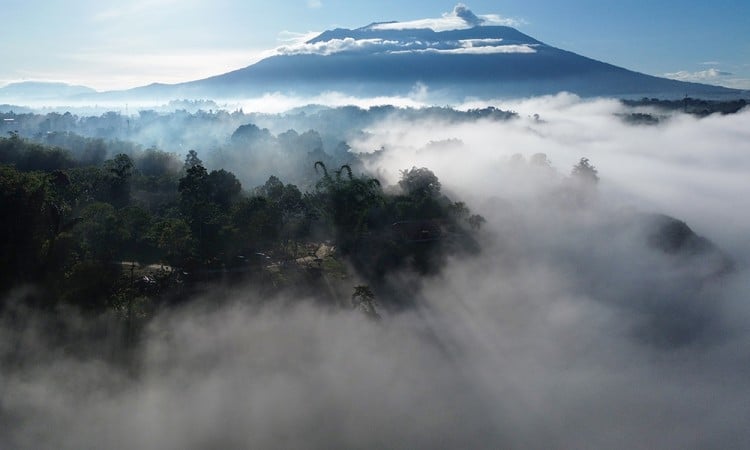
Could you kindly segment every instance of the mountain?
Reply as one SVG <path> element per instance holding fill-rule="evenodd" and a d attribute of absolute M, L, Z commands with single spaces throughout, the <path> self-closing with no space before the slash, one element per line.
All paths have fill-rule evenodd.
<path fill-rule="evenodd" d="M 88 87 L 56 82 L 28 81 L 24 82 L 11 83 L 1 88 L 0 89 L 0 100 L 7 101 L 13 101 L 20 100 L 29 101 L 54 100 L 78 96 L 96 94 L 95 90 Z"/>
<path fill-rule="evenodd" d="M 172 85 L 158 83 L 128 90 L 97 93 L 87 88 L 57 84 L 20 83 L 0 90 L 1 101 L 5 90 L 27 99 L 66 98 L 82 101 L 168 101 L 177 98 L 207 98 L 218 100 L 257 97 L 269 92 L 308 96 L 333 91 L 356 96 L 400 96 L 430 92 L 433 101 L 453 101 L 467 98 L 514 97 L 550 94 L 566 91 L 585 97 L 604 96 L 627 98 L 657 97 L 671 99 L 687 96 L 709 99 L 740 98 L 749 92 L 721 87 L 666 79 L 632 71 L 548 45 L 511 27 L 512 22 L 494 15 L 477 16 L 461 3 L 452 12 L 436 19 L 426 19 L 407 22 L 379 22 L 355 29 L 336 29 L 327 31 L 308 41 L 275 49 L 272 55 L 250 66 L 204 79 Z"/>
<path fill-rule="evenodd" d="M 441 18 L 404 22 L 382 22 L 355 29 L 336 29 L 327 31 L 304 43 L 277 48 L 274 55 L 242 69 L 200 80 L 173 85 L 156 84 L 109 95 L 116 97 L 120 95 L 148 98 L 229 98 L 257 96 L 270 91 L 310 96 L 331 90 L 352 95 L 405 95 L 425 86 L 432 93 L 448 98 L 540 95 L 568 91 L 585 97 L 596 96 L 681 98 L 686 95 L 705 98 L 739 97 L 744 91 L 702 84 L 682 82 L 638 73 L 548 45 L 505 24 L 494 16 L 477 16 L 460 4 L 452 13 Z"/>

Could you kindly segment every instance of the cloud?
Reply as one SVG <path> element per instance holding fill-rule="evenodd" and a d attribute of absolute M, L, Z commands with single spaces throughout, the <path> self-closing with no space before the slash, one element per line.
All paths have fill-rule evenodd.
<path fill-rule="evenodd" d="M 329 55 L 342 52 L 353 51 L 364 51 L 397 45 L 399 41 L 390 41 L 377 38 L 371 39 L 363 39 L 346 38 L 342 39 L 333 39 L 326 41 L 320 41 L 312 43 L 305 43 L 294 45 L 277 47 L 276 52 L 281 55 L 313 54 L 324 55 Z"/>
<path fill-rule="evenodd" d="M 313 42 L 298 42 L 290 45 L 280 46 L 275 50 L 278 55 L 314 54 L 326 56 L 343 52 L 390 53 L 418 53 L 473 54 L 522 53 L 536 53 L 533 45 L 524 44 L 518 45 L 514 44 L 502 45 L 503 39 L 471 39 L 452 41 L 436 42 L 386 40 L 381 38 L 363 39 L 345 38 Z"/>
<path fill-rule="evenodd" d="M 431 48 L 395 51 L 390 52 L 395 54 L 410 53 L 429 53 L 452 54 L 479 55 L 488 54 L 498 54 L 521 53 L 527 54 L 536 53 L 536 50 L 532 47 L 528 45 L 506 45 L 496 46 L 489 45 L 485 46 L 469 46 L 446 49 Z"/>
<path fill-rule="evenodd" d="M 454 8 L 451 14 L 460 18 L 465 21 L 468 25 L 473 26 L 479 26 L 483 24 L 484 20 L 476 16 L 467 6 L 462 3 L 458 3 Z"/>
<path fill-rule="evenodd" d="M 681 71 L 670 73 L 665 73 L 664 77 L 682 81 L 702 83 L 708 83 L 738 89 L 750 89 L 750 78 L 739 76 L 734 73 L 717 69 L 712 67 L 706 70 L 692 72 L 688 71 Z M 710 66 L 713 62 L 701 63 Z"/>
<path fill-rule="evenodd" d="M 457 41 L 463 46 L 468 47 L 488 45 L 498 45 L 502 43 L 503 39 L 501 38 L 481 38 L 479 39 L 466 39 Z"/>
<path fill-rule="evenodd" d="M 565 174 L 582 156 L 588 156 L 601 171 L 604 189 L 620 190 L 619 195 L 641 198 L 637 203 L 685 219 L 713 237 L 728 235 L 723 223 L 750 223 L 750 213 L 735 211 L 731 205 L 740 201 L 740 191 L 750 186 L 743 174 L 750 169 L 750 153 L 744 139 L 750 137 L 743 124 L 750 111 L 721 118 L 698 120 L 680 115 L 655 128 L 629 126 L 613 115 L 627 111 L 615 100 L 584 101 L 574 95 L 563 94 L 515 101 L 469 102 L 459 107 L 466 109 L 484 107 L 489 104 L 518 112 L 524 118 L 538 113 L 545 122 L 538 124 L 524 120 L 507 123 L 475 123 L 452 126 L 442 123 L 413 124 L 402 126 L 389 122 L 368 130 L 368 138 L 350 144 L 360 152 L 383 147 L 392 149 L 374 169 L 395 183 L 401 169 L 414 165 L 430 167 L 449 185 L 460 186 L 460 194 L 467 196 L 481 196 L 483 192 L 514 193 L 517 178 L 493 175 L 512 154 L 521 153 L 528 157 L 537 152 L 546 153 L 558 170 Z M 465 144 L 460 150 L 439 154 L 421 151 L 429 142 L 458 139 Z M 741 228 L 734 228 L 732 238 L 722 242 L 729 248 L 743 242 Z M 750 244 L 744 243 L 741 248 L 750 250 Z M 460 153 L 461 165 L 454 162 Z M 489 180 L 495 180 L 491 186 L 485 186 Z"/>
<path fill-rule="evenodd" d="M 284 42 L 287 46 L 291 46 L 303 44 L 321 34 L 319 31 L 311 31 L 303 33 L 284 30 L 278 34 L 277 39 L 280 42 Z"/>
<path fill-rule="evenodd" d="M 499 25 L 517 27 L 523 23 L 517 19 L 505 18 L 496 14 L 486 15 L 476 15 L 463 4 L 459 3 L 454 7 L 453 11 L 444 14 L 439 18 L 432 18 L 413 20 L 409 21 L 384 23 L 373 25 L 372 29 L 387 30 L 420 29 L 428 28 L 437 32 L 444 31 L 471 28 L 477 26 L 486 26 Z"/>
<path fill-rule="evenodd" d="M 451 257 L 440 274 L 417 282 L 404 273 L 397 277 L 418 306 L 383 313 L 385 319 L 375 324 L 356 313 L 304 298 L 285 296 L 268 298 L 247 287 L 227 292 L 217 288 L 193 306 L 162 312 L 148 328 L 128 370 L 101 358 L 117 351 L 106 338 L 93 341 L 90 357 L 78 346 L 55 347 L 47 332 L 61 328 L 61 314 L 51 318 L 54 328 L 37 318 L 0 320 L 0 360 L 23 354 L 20 362 L 0 367 L 0 418 L 13 426 L 0 427 L 0 448 L 369 448 L 746 448 L 750 442 L 750 393 L 748 280 L 750 212 L 741 207 L 750 189 L 749 112 L 699 119 L 675 113 L 654 126 L 629 126 L 615 114 L 633 112 L 614 100 L 586 100 L 565 94 L 513 101 L 465 103 L 462 109 L 491 105 L 519 112 L 518 120 L 460 123 L 426 118 L 407 120 L 398 113 L 369 127 L 350 143 L 363 153 L 384 147 L 367 162 L 385 184 L 397 181 L 400 169 L 427 166 L 440 178 L 445 192 L 488 218 L 479 236 L 480 254 Z M 700 277 L 708 260 L 661 254 L 646 244 L 640 213 L 670 213 L 722 246 L 738 263 L 737 273 L 713 279 Z M 588 156 L 602 177 L 594 197 L 585 205 L 566 201 L 567 175 L 581 156 Z M 545 153 L 553 167 L 529 164 L 536 153 Z M 93 326 L 100 333 L 111 323 Z"/>
<path fill-rule="evenodd" d="M 726 87 L 743 90 L 750 90 L 750 78 L 736 76 L 738 77 L 729 77 L 716 84 L 719 84 Z"/>
<path fill-rule="evenodd" d="M 703 82 L 713 80 L 719 78 L 734 75 L 731 73 L 719 70 L 714 68 L 711 68 L 706 70 L 694 72 L 685 71 L 681 71 L 670 73 L 664 73 L 665 77 L 682 81 Z"/>
<path fill-rule="evenodd" d="M 308 105 L 323 105 L 331 107 L 356 106 L 365 109 L 373 107 L 388 105 L 404 108 L 421 108 L 429 105 L 428 90 L 424 84 L 417 83 L 409 96 L 358 97 L 338 92 L 324 92 L 313 97 L 292 96 L 279 93 L 266 94 L 261 97 L 242 100 L 232 107 L 240 107 L 245 111 L 250 111 L 269 114 L 280 114 L 290 110 Z"/>
<path fill-rule="evenodd" d="M 307 0 L 307 4 L 308 8 L 313 9 L 318 9 L 322 8 L 323 4 L 321 0 Z"/>

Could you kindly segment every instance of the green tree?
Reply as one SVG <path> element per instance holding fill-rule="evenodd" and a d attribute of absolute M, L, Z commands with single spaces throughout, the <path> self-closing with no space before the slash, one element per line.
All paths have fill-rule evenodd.
<path fill-rule="evenodd" d="M 180 207 L 189 224 L 194 231 L 206 220 L 210 211 L 210 188 L 207 171 L 202 165 L 198 164 L 187 169 L 185 176 L 180 179 L 178 185 L 178 191 L 180 195 Z"/>
<path fill-rule="evenodd" d="M 240 183 L 233 173 L 221 169 L 209 172 L 207 179 L 208 188 L 210 192 L 210 200 L 214 203 L 223 208 L 229 208 L 233 202 L 239 198 L 242 188 Z"/>
<path fill-rule="evenodd" d="M 354 177 L 350 166 L 344 165 L 335 172 L 332 178 L 323 163 L 319 161 L 315 163 L 316 170 L 319 166 L 324 175 L 317 184 L 315 193 L 310 197 L 310 201 L 320 217 L 324 219 L 332 229 L 339 245 L 346 253 L 351 247 L 368 228 L 368 218 L 373 210 L 383 204 L 383 196 L 380 184 L 376 179 L 364 177 Z"/>
<path fill-rule="evenodd" d="M 154 224 L 150 232 L 150 235 L 163 256 L 163 260 L 172 266 L 181 267 L 187 267 L 191 265 L 196 252 L 195 243 L 189 226 L 184 220 L 177 218 L 172 218 L 163 220 Z"/>
<path fill-rule="evenodd" d="M 278 202 L 283 195 L 284 191 L 284 184 L 280 181 L 278 177 L 272 175 L 259 190 L 259 194 L 265 197 L 272 202 Z"/>
<path fill-rule="evenodd" d="M 430 170 L 426 168 L 419 168 L 413 167 L 410 169 L 401 171 L 402 178 L 398 183 L 404 192 L 408 195 L 420 197 L 431 197 L 439 194 L 441 188 L 441 184 L 435 174 Z"/>
<path fill-rule="evenodd" d="M 133 163 L 130 157 L 125 154 L 118 154 L 113 159 L 105 161 L 104 166 L 107 175 L 106 179 L 108 186 L 110 203 L 117 208 L 121 208 L 129 204 L 131 187 L 130 183 L 133 170 Z"/>
<path fill-rule="evenodd" d="M 282 245 L 295 255 L 298 241 L 303 238 L 309 233 L 311 221 L 311 217 L 308 213 L 302 194 L 296 186 L 289 184 L 285 185 L 277 176 L 271 176 L 264 185 L 257 189 L 258 194 L 267 199 L 274 209 L 279 213 L 281 230 L 279 234 L 282 241 Z"/>
<path fill-rule="evenodd" d="M 250 198 L 242 199 L 235 204 L 232 213 L 232 223 L 237 231 L 238 244 L 243 248 L 258 251 L 262 251 L 274 246 L 278 239 L 282 223 L 280 211 L 264 197 L 255 196 Z"/>
<path fill-rule="evenodd" d="M 123 246 L 130 237 L 115 209 L 110 203 L 95 202 L 85 207 L 82 213 L 82 221 L 75 229 L 86 258 L 107 264 L 119 262 L 122 257 Z"/>
<path fill-rule="evenodd" d="M 18 283 L 32 281 L 38 276 L 38 270 L 42 266 L 49 240 L 54 232 L 52 217 L 49 213 L 49 198 L 46 183 L 46 175 L 38 173 L 23 173 L 11 167 L 0 165 L 0 209 L 3 217 L 0 221 L 0 287 L 6 288 Z"/>

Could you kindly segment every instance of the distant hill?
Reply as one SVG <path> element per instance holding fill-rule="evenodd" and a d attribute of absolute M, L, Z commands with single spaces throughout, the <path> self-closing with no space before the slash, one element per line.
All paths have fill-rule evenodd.
<path fill-rule="evenodd" d="M 0 88 L 0 100 L 5 101 L 28 100 L 26 101 L 48 100 L 65 99 L 77 96 L 94 94 L 98 91 L 88 87 L 57 82 L 28 81 L 22 82 L 12 83 Z"/>

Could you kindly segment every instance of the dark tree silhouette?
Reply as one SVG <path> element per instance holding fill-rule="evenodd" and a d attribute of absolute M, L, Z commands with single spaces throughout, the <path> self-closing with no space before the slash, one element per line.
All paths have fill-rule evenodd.
<path fill-rule="evenodd" d="M 596 168 L 592 165 L 590 163 L 588 158 L 582 157 L 579 162 L 579 163 L 574 166 L 570 175 L 576 179 L 588 184 L 594 184 L 598 183 L 599 179 L 598 172 Z"/>
<path fill-rule="evenodd" d="M 184 170 L 188 171 L 187 170 L 195 166 L 199 165 L 203 165 L 202 160 L 198 156 L 197 152 L 194 150 L 190 150 L 186 156 L 184 164 Z"/>

